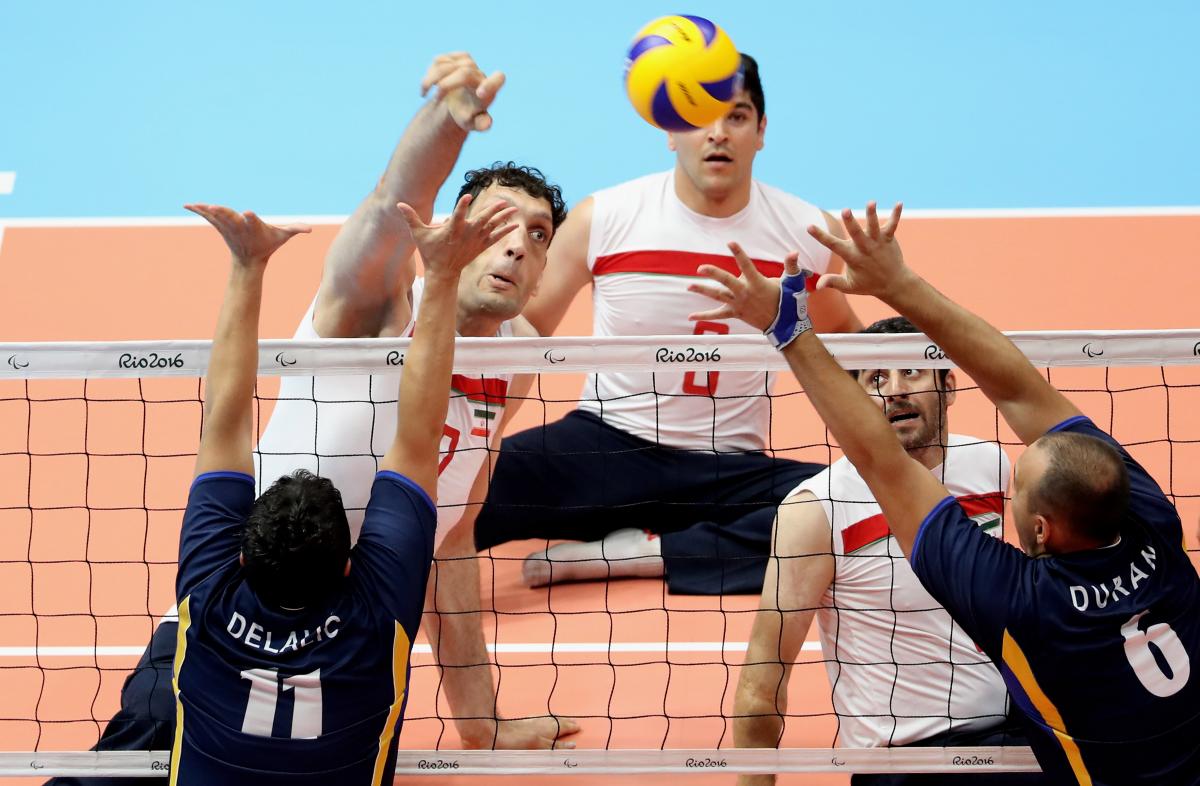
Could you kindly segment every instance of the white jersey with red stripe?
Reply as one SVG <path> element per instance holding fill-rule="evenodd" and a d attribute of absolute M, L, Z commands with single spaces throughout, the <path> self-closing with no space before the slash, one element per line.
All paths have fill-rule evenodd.
<path fill-rule="evenodd" d="M 726 244 L 737 241 L 764 274 L 779 277 L 787 253 L 799 252 L 801 266 L 822 274 L 828 267 L 831 253 L 805 232 L 809 224 L 825 225 L 821 210 L 778 189 L 753 180 L 749 205 L 726 219 L 702 215 L 686 207 L 675 193 L 673 171 L 647 176 L 595 193 L 587 260 L 594 282 L 594 334 L 600 336 L 711 334 L 760 334 L 759 330 L 740 320 L 689 322 L 688 314 L 711 309 L 712 300 L 686 290 L 700 264 L 716 264 L 736 274 L 738 270 Z M 580 406 L 611 425 L 654 443 L 694 450 L 763 450 L 769 433 L 769 393 L 773 376 L 757 372 L 681 371 L 674 364 L 687 362 L 688 352 L 659 354 L 663 369 L 656 374 L 607 372 L 589 375 Z"/>
<path fill-rule="evenodd" d="M 302 467 L 332 480 L 342 495 L 353 533 L 357 536 L 379 460 L 394 440 L 398 412 L 397 403 L 400 372 L 362 375 L 282 376 L 278 401 L 254 455 L 259 494 L 279 477 Z M 470 376 L 454 374 L 440 454 L 436 547 L 462 515 L 472 486 L 496 438 L 512 375 Z M 314 300 L 295 334 L 296 339 L 320 339 L 313 325 Z M 402 335 L 411 335 L 423 292 L 423 279 L 417 279 L 413 286 L 413 316 Z M 496 335 L 506 337 L 513 335 L 511 322 L 504 322 Z"/>
<path fill-rule="evenodd" d="M 839 744 L 848 747 L 874 747 L 909 744 L 950 730 L 967 731 L 995 726 L 1006 716 L 1006 688 L 996 668 L 919 582 L 891 533 L 878 503 L 853 465 L 844 457 L 797 487 L 791 494 L 808 491 L 820 501 L 831 528 L 834 578 L 817 608 L 821 645 L 833 694 L 833 707 L 839 719 Z M 944 463 L 932 470 L 977 524 L 994 536 L 1000 536 L 1003 502 L 1010 466 L 1006 455 L 996 444 L 961 435 L 949 435 Z"/>

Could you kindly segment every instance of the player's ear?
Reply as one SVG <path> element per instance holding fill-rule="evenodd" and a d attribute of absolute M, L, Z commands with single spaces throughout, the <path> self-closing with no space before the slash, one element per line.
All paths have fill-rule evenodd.
<path fill-rule="evenodd" d="M 676 152 L 677 148 L 674 133 L 670 132 L 667 132 L 667 143 L 668 149 L 672 152 Z"/>
<path fill-rule="evenodd" d="M 767 126 L 767 117 L 764 115 L 759 121 L 757 133 L 756 150 L 761 151 L 765 145 L 765 133 Z"/>
<path fill-rule="evenodd" d="M 953 368 L 947 372 L 942 384 L 943 395 L 945 399 L 946 406 L 950 406 L 955 402 L 957 390 L 957 380 Z"/>
<path fill-rule="evenodd" d="M 346 564 L 344 570 L 344 576 L 348 577 L 350 575 L 351 567 L 351 559 L 347 558 Z"/>
<path fill-rule="evenodd" d="M 1055 535 L 1054 526 L 1047 517 L 1039 513 L 1033 514 L 1033 525 L 1032 530 L 1033 538 L 1033 542 L 1043 550 L 1051 538 Z"/>

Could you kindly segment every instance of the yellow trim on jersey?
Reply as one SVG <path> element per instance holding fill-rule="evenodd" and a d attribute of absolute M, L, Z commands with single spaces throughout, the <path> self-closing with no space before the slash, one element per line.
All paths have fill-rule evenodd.
<path fill-rule="evenodd" d="M 1044 723 L 1053 733 L 1062 747 L 1080 786 L 1092 786 L 1092 779 L 1082 759 L 1081 753 L 1076 742 L 1065 730 L 1065 725 L 1061 715 L 1055 706 L 1041 689 L 1023 652 L 1007 630 L 1005 629 L 1002 646 L 1002 659 L 1019 682 L 1027 696 L 1041 715 Z"/>
<path fill-rule="evenodd" d="M 186 635 L 190 625 L 189 595 L 178 604 L 178 626 L 176 648 L 173 666 L 172 684 L 176 705 L 176 718 L 175 731 L 170 760 L 170 786 L 176 786 L 179 770 L 178 766 L 183 732 L 184 715 L 182 703 L 180 697 L 179 676 L 186 652 Z"/>
<path fill-rule="evenodd" d="M 385 725 L 380 737 L 377 757 L 371 782 L 372 786 L 381 786 L 385 775 L 384 771 L 391 741 L 404 704 L 408 660 L 411 649 L 411 641 L 399 622 L 395 622 L 393 653 L 393 671 L 394 701 L 389 711 Z"/>

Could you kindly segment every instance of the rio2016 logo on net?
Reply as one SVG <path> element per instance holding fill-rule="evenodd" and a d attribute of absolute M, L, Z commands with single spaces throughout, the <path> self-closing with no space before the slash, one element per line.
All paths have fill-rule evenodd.
<path fill-rule="evenodd" d="M 973 755 L 967 756 L 954 756 L 951 763 L 956 766 L 971 767 L 994 765 L 995 761 L 993 757 L 989 757 Z"/>
<path fill-rule="evenodd" d="M 458 760 L 450 759 L 436 759 L 432 760 L 420 759 L 417 764 L 418 770 L 455 770 L 459 769 L 460 765 Z"/>
<path fill-rule="evenodd" d="M 924 351 L 924 357 L 928 360 L 945 360 L 946 358 L 945 352 L 936 344 L 929 344 Z"/>
<path fill-rule="evenodd" d="M 663 363 L 721 362 L 720 348 L 716 347 L 706 351 L 697 349 L 693 347 L 688 347 L 678 351 L 667 347 L 661 347 L 656 350 L 655 357 L 656 362 Z"/>
<path fill-rule="evenodd" d="M 385 356 L 385 364 L 389 366 L 404 366 L 405 355 L 397 350 L 392 350 Z"/>
<path fill-rule="evenodd" d="M 173 356 L 159 355 L 156 351 L 145 354 L 123 353 L 118 359 L 118 367 L 122 369 L 150 369 L 183 368 L 185 363 L 180 352 Z"/>

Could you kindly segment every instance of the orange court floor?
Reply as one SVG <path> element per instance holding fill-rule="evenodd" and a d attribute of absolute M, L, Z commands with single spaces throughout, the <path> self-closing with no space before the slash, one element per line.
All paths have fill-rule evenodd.
<path fill-rule="evenodd" d="M 182 507 L 199 423 L 194 400 L 142 435 L 143 407 L 83 403 L 84 385 L 78 381 L 26 382 L 0 377 L 0 648 L 113 646 L 139 648 L 172 598 L 179 515 L 87 515 L 107 495 L 120 507 L 120 478 L 133 472 L 154 508 Z M 520 556 L 545 543 L 516 543 L 494 549 L 482 563 L 487 641 L 498 645 L 499 707 L 510 716 L 551 711 L 580 717 L 584 730 L 575 738 L 581 748 L 731 747 L 732 699 L 757 597 L 692 598 L 668 596 L 661 581 L 630 580 L 526 590 L 520 583 Z M 909 263 L 947 294 L 1005 330 L 1068 329 L 1163 329 L 1196 327 L 1195 278 L 1177 252 L 1199 246 L 1200 216 L 1115 216 L 904 219 L 900 234 Z M 9 226 L 0 231 L 0 342 L 209 339 L 227 272 L 227 253 L 213 229 L 181 221 L 179 226 Z M 1053 371 L 1051 377 L 1103 426 L 1110 426 L 1177 499 L 1192 549 L 1200 510 L 1200 365 L 1163 368 Z M 101 723 L 116 709 L 120 684 L 137 656 L 47 655 L 0 656 L 0 750 L 84 750 L 94 742 Z M 289 337 L 317 288 L 322 257 L 337 228 L 325 224 L 289 243 L 269 265 L 261 325 L 262 337 Z M 837 730 L 814 630 L 792 681 L 785 746 L 830 746 Z M 437 673 L 422 636 L 413 657 L 412 690 L 401 745 L 412 750 L 459 745 L 437 690 Z M 793 382 L 781 378 L 773 405 L 771 442 L 782 455 L 827 462 L 839 455 Z M 157 460 L 151 472 L 137 456 L 106 462 L 77 457 L 57 458 L 33 481 L 29 453 L 66 452 L 101 438 L 125 445 L 134 433 L 176 458 Z M 582 383 L 578 375 L 545 375 L 514 421 L 514 430 L 556 418 L 570 409 Z M 968 391 L 951 410 L 953 430 L 1002 441 L 1015 461 L 1019 448 L 986 401 Z M 196 380 L 92 381 L 86 387 L 89 400 L 118 395 L 157 400 L 197 398 Z M 561 336 L 591 333 L 590 299 L 583 292 L 558 332 Z M 846 784 L 846 775 L 786 775 L 780 783 Z M 884 306 L 869 299 L 851 298 L 864 323 L 888 314 Z M 589 775 L 552 779 L 580 786 L 613 780 Z M 729 775 L 695 775 L 688 783 L 728 783 Z M 665 783 L 677 776 L 638 776 L 638 783 Z M 650 645 L 664 642 L 680 646 L 667 657 Z M 269 399 L 274 381 L 261 380 L 259 393 Z M 449 775 L 442 783 L 467 782 L 467 777 Z M 471 783 L 512 780 L 470 777 Z"/>

